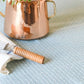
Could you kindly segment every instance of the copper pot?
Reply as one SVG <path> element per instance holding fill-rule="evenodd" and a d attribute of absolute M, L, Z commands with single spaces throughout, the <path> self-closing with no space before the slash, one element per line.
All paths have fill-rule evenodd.
<path fill-rule="evenodd" d="M 31 2 L 25 1 L 27 2 L 23 1 L 21 2 L 13 5 L 13 6 L 11 5 L 12 1 L 13 0 L 8 1 L 10 0 L 7 0 L 6 3 L 6 9 L 5 22 L 5 26 L 4 30 L 7 35 L 13 38 L 18 39 L 28 40 L 29 39 L 34 39 L 42 37 L 46 35 L 49 31 L 49 22 L 48 20 L 54 16 L 55 16 L 56 12 L 56 5 L 54 1 L 50 0 L 32 0 Z M 47 6 L 47 2 L 52 2 L 54 5 L 54 14 L 52 16 L 48 17 Z M 0 11 L 0 13 L 4 18 L 4 16 Z"/>

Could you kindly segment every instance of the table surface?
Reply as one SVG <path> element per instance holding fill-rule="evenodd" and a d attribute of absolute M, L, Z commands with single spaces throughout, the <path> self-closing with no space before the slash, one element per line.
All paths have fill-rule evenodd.
<path fill-rule="evenodd" d="M 16 40 L 11 39 L 15 42 L 19 44 L 24 48 L 33 52 L 37 53 L 46 57 L 44 65 L 39 64 L 26 59 L 19 61 L 14 61 L 9 63 L 7 67 L 11 72 L 11 74 L 10 75 L 6 75 L 0 74 L 0 84 L 84 84 L 84 0 L 63 0 L 60 1 L 58 0 L 56 1 L 57 5 L 57 15 L 49 21 L 50 25 L 50 30 L 49 34 L 45 37 L 41 39 L 32 40 L 28 41 Z M 0 15 L 0 32 L 4 33 L 4 17 L 3 19 Z M 2 1 L 0 4 L 0 12 L 1 10 L 4 14 L 5 8 L 5 4 L 3 5 Z M 49 14 L 51 14 L 50 12 L 49 10 Z M 4 8 L 1 7 L 4 6 Z"/>

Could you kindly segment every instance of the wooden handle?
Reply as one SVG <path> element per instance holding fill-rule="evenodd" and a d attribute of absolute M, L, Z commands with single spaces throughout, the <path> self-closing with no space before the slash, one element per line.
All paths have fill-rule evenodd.
<path fill-rule="evenodd" d="M 30 60 L 34 61 L 38 63 L 43 64 L 44 60 L 45 57 L 43 56 L 41 56 L 32 52 L 26 50 L 18 47 L 15 47 L 13 51 L 14 53 L 15 54 L 16 54 Z"/>
<path fill-rule="evenodd" d="M 2 17 L 6 17 L 5 16 L 1 11 L 0 14 Z"/>

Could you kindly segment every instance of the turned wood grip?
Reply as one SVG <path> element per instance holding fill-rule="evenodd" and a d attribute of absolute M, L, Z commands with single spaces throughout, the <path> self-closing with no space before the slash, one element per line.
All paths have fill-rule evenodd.
<path fill-rule="evenodd" d="M 0 14 L 2 17 L 6 17 L 5 16 L 1 11 Z"/>
<path fill-rule="evenodd" d="M 14 53 L 15 54 L 16 54 L 30 60 L 34 61 L 38 63 L 43 64 L 44 60 L 45 57 L 43 56 L 41 56 L 32 52 L 26 50 L 18 47 L 15 47 L 13 51 Z"/>

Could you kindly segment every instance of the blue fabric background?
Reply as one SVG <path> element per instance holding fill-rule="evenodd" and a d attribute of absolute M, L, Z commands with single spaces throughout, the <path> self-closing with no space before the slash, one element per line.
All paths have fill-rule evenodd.
<path fill-rule="evenodd" d="M 57 3 L 57 10 L 59 10 L 56 17 L 52 18 L 49 22 L 50 22 L 50 30 L 49 34 L 45 37 L 40 39 L 27 41 L 18 40 L 14 40 L 12 39 L 14 42 L 19 44 L 24 48 L 33 52 L 37 53 L 46 57 L 45 62 L 46 63 L 42 65 L 31 61 L 26 59 L 19 61 L 14 61 L 8 64 L 7 68 L 11 71 L 11 73 L 10 75 L 6 75 L 0 74 L 0 84 L 84 84 L 84 12 L 83 12 L 84 10 L 76 9 L 78 11 L 75 11 L 75 9 L 78 5 L 77 4 L 74 8 L 74 12 L 73 13 L 73 9 L 71 13 L 66 13 L 62 14 L 60 11 L 60 14 L 58 14 L 60 10 L 61 4 L 59 7 Z M 0 32 L 4 33 L 4 18 L 0 16 Z M 3 11 L 2 11 L 5 7 L 3 8 L 2 5 L 4 3 L 0 4 L 0 11 L 1 11 L 4 13 L 4 9 Z M 68 6 L 66 3 L 66 7 Z M 82 1 L 84 0 L 79 0 Z M 71 8 L 73 5 L 72 3 L 72 5 Z M 80 8 L 83 8 L 84 6 L 83 7 Z M 58 3 L 58 0 L 57 1 Z"/>

